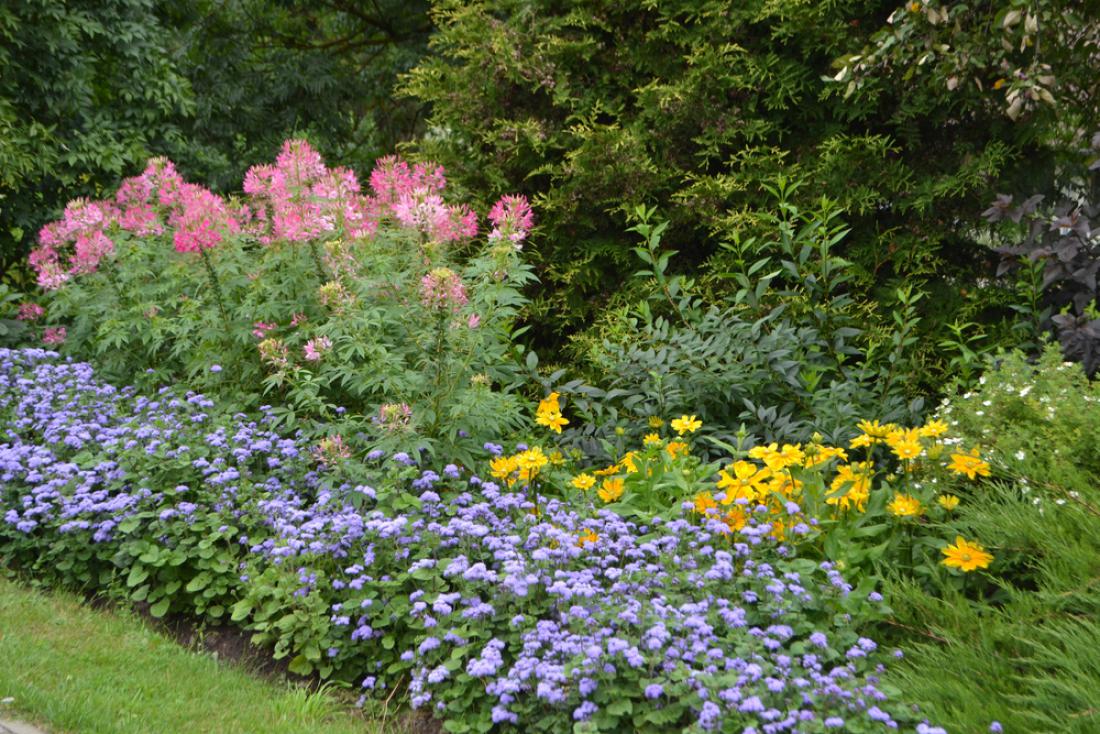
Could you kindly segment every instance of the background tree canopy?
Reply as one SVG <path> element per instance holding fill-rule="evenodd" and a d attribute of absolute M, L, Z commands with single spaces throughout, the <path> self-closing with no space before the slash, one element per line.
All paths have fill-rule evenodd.
<path fill-rule="evenodd" d="M 825 3 L 584 0 L 565 4 L 548 0 L 436 0 L 433 53 L 413 71 L 405 90 L 432 107 L 430 132 L 418 146 L 477 194 L 518 188 L 534 198 L 542 229 L 536 241 L 544 285 L 536 315 L 545 337 L 573 329 L 620 287 L 632 257 L 625 215 L 638 203 L 652 203 L 673 222 L 668 239 L 693 263 L 718 273 L 730 265 L 717 246 L 761 231 L 760 213 L 773 205 L 762 186 L 782 175 L 803 179 L 805 200 L 825 194 L 839 202 L 852 229 L 842 254 L 853 263 L 856 287 L 888 305 L 898 283 L 918 279 L 936 291 L 926 302 L 945 313 L 959 313 L 960 292 L 983 268 L 987 250 L 975 242 L 977 215 L 996 191 L 1023 183 L 1053 188 L 1059 164 L 1097 125 L 1096 28 L 1095 2 L 886 3 L 855 0 Z"/>
<path fill-rule="evenodd" d="M 0 250 L 5 271 L 26 253 L 26 245 L 36 236 L 38 227 L 71 197 L 92 195 L 154 151 L 182 145 L 179 121 L 194 113 L 193 89 L 168 50 L 168 33 L 153 14 L 152 0 L 43 0 L 7 3 L 0 7 Z"/>

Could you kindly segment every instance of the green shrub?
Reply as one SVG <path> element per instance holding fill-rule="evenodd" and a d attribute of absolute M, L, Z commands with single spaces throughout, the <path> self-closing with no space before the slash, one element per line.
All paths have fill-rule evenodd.
<path fill-rule="evenodd" d="M 729 269 L 719 243 L 766 232 L 771 225 L 759 216 L 773 209 L 764 186 L 782 175 L 806 178 L 798 205 L 827 194 L 850 216 L 852 231 L 840 254 L 849 261 L 854 296 L 890 310 L 899 284 L 925 282 L 931 296 L 923 302 L 926 342 L 941 338 L 944 324 L 999 318 L 987 291 L 974 285 L 988 265 L 973 224 L 997 181 L 1038 180 L 1052 188 L 1055 159 L 1077 143 L 1063 140 L 1059 116 L 1084 127 L 1096 114 L 1095 86 L 1088 49 L 1095 33 L 1084 20 L 1087 3 L 1040 2 L 1015 24 L 1000 25 L 1012 2 L 920 6 L 919 14 L 898 7 L 894 25 L 884 21 L 896 3 L 653 2 L 550 2 L 546 0 L 435 0 L 432 54 L 408 76 L 406 92 L 432 105 L 429 133 L 417 148 L 446 165 L 457 182 L 482 197 L 503 187 L 525 192 L 542 212 L 537 248 L 541 285 L 529 314 L 535 338 L 551 344 L 592 319 L 625 282 L 632 247 L 622 225 L 637 204 L 656 205 L 670 218 L 670 232 L 683 247 L 683 268 Z M 1014 91 L 1028 100 L 1026 114 L 1009 116 L 1007 96 Z M 1047 75 L 1058 106 L 1049 105 L 1034 87 Z M 1024 75 L 991 92 L 995 79 L 1017 69 Z M 859 84 L 847 89 L 860 51 Z"/>
<path fill-rule="evenodd" d="M 671 264 L 678 252 L 661 247 L 667 224 L 653 224 L 651 210 L 638 209 L 635 231 L 644 239 L 634 251 L 646 266 L 636 277 L 646 282 L 647 297 L 628 310 L 612 312 L 598 324 L 604 339 L 577 338 L 572 349 L 583 360 L 580 371 L 556 370 L 542 379 L 545 388 L 572 397 L 572 407 L 585 419 L 567 430 L 566 438 L 589 453 L 598 453 L 598 442 L 626 434 L 627 440 L 640 441 L 647 417 L 698 413 L 708 432 L 728 443 L 739 425 L 750 443 L 807 442 L 815 433 L 828 442 L 844 444 L 859 419 L 870 416 L 908 424 L 918 419 L 923 400 L 910 394 L 913 374 L 920 370 L 916 307 L 922 295 L 904 288 L 895 296 L 901 307 L 888 323 L 851 297 L 851 264 L 836 254 L 848 231 L 838 220 L 836 204 L 825 199 L 803 212 L 789 200 L 798 185 L 783 182 L 773 191 L 780 213 L 769 218 L 774 236 L 765 243 L 740 242 L 735 270 L 722 275 L 733 284 L 730 295 L 719 298 L 692 278 L 673 274 Z M 768 256 L 752 257 L 755 243 Z"/>

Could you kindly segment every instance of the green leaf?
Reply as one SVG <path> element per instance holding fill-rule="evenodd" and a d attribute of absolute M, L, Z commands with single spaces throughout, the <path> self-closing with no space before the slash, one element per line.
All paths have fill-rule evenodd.
<path fill-rule="evenodd" d="M 132 587 L 139 585 L 148 578 L 149 574 L 148 568 L 142 565 L 136 565 L 131 568 L 127 578 L 127 586 Z"/>
<path fill-rule="evenodd" d="M 249 599 L 242 599 L 234 604 L 232 608 L 231 620 L 234 622 L 239 622 L 248 618 L 253 609 L 253 602 Z"/>
<path fill-rule="evenodd" d="M 292 659 L 288 666 L 289 672 L 303 676 L 309 675 L 313 670 L 313 664 L 303 655 L 299 654 Z"/>
<path fill-rule="evenodd" d="M 161 618 L 167 613 L 170 603 L 170 598 L 165 597 L 150 607 L 149 611 L 152 616 L 156 618 Z"/>
<path fill-rule="evenodd" d="M 188 583 L 185 590 L 190 593 L 194 593 L 203 589 L 209 585 L 211 581 L 211 575 L 206 572 L 201 572 Z"/>

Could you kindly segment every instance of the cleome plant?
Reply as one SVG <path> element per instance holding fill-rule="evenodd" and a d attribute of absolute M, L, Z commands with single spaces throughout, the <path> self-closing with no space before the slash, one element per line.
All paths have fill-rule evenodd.
<path fill-rule="evenodd" d="M 378 162 L 365 192 L 351 170 L 328 167 L 306 141 L 287 141 L 274 164 L 250 168 L 241 197 L 226 199 L 183 179 L 169 160 L 154 159 L 140 176 L 125 180 L 112 200 L 70 202 L 62 219 L 44 227 L 29 260 L 47 294 L 44 312 L 26 315 L 46 324 L 43 340 L 71 354 L 92 354 L 105 376 L 147 387 L 180 380 L 249 410 L 272 403 L 277 425 L 333 436 L 352 450 L 368 441 L 392 448 L 443 450 L 460 459 L 488 438 L 515 428 L 519 405 L 513 394 L 521 379 L 513 343 L 516 315 L 525 301 L 520 291 L 533 277 L 520 252 L 534 219 L 524 198 L 506 195 L 489 212 L 490 231 L 479 243 L 477 215 L 466 206 L 445 203 L 446 178 L 441 167 L 386 158 Z"/>

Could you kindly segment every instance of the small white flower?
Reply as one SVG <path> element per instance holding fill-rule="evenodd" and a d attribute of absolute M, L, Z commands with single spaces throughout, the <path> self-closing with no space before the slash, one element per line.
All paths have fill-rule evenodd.
<path fill-rule="evenodd" d="M 982 405 L 988 407 L 992 405 L 992 401 L 988 400 L 986 400 L 982 402 Z"/>
<path fill-rule="evenodd" d="M 1022 461 L 1025 459 L 1026 455 L 1024 451 L 1020 450 L 1015 453 L 1015 457 L 1018 461 Z"/>
<path fill-rule="evenodd" d="M 1054 501 L 1058 505 L 1063 505 L 1066 503 L 1066 499 L 1059 498 Z"/>
<path fill-rule="evenodd" d="M 1032 389 L 1030 385 L 1023 388 L 1019 391 L 1019 397 L 1026 397 Z"/>
<path fill-rule="evenodd" d="M 984 411 L 976 411 L 975 414 L 977 416 L 984 416 Z"/>
<path fill-rule="evenodd" d="M 1076 499 L 1080 497 L 1079 493 L 1075 491 L 1069 491 L 1068 494 L 1071 498 Z"/>

